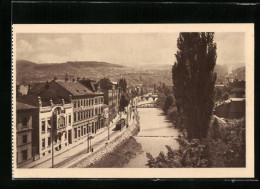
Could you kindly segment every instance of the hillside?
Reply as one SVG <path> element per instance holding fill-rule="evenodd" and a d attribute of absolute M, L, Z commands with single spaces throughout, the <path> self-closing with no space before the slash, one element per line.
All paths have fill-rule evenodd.
<path fill-rule="evenodd" d="M 38 81 L 44 81 L 53 79 L 54 76 L 57 76 L 59 78 L 64 78 L 66 74 L 67 74 L 72 77 L 78 76 L 81 77 L 87 77 L 96 76 L 101 74 L 102 75 L 104 71 L 109 72 L 113 72 L 116 70 L 121 70 L 125 68 L 125 67 L 120 65 L 103 62 L 89 61 L 71 62 L 61 63 L 57 63 L 39 64 L 32 62 L 24 60 L 18 60 L 16 65 L 17 77 L 17 81 L 20 82 L 25 81 L 25 82 L 37 80 Z"/>

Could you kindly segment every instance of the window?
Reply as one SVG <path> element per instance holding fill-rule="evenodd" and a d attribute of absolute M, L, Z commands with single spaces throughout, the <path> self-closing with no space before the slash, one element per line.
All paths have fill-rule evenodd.
<path fill-rule="evenodd" d="M 89 133 L 89 128 L 88 123 L 86 127 L 87 127 L 87 133 Z"/>
<path fill-rule="evenodd" d="M 64 134 L 65 139 L 67 139 L 67 132 L 65 132 L 65 136 Z"/>
<path fill-rule="evenodd" d="M 80 137 L 80 128 L 78 131 L 78 137 Z"/>
<path fill-rule="evenodd" d="M 84 135 L 86 135 L 86 128 L 84 126 Z"/>
<path fill-rule="evenodd" d="M 45 148 L 45 139 L 42 139 L 42 148 Z"/>
<path fill-rule="evenodd" d="M 74 113 L 74 122 L 76 122 L 76 113 Z"/>
<path fill-rule="evenodd" d="M 74 128 L 74 138 L 77 138 L 77 128 Z"/>
<path fill-rule="evenodd" d="M 78 102 L 78 107 L 80 107 L 80 99 Z"/>
<path fill-rule="evenodd" d="M 28 153 L 28 150 L 23 150 L 22 152 L 21 150 L 22 158 L 23 162 L 25 160 L 27 160 L 28 156 L 27 157 Z"/>
<path fill-rule="evenodd" d="M 27 143 L 27 135 L 23 135 L 23 144 Z"/>
<path fill-rule="evenodd" d="M 97 104 L 97 98 L 95 98 L 95 104 Z"/>
<path fill-rule="evenodd" d="M 51 137 L 48 137 L 48 146 L 52 145 L 51 144 Z"/>
<path fill-rule="evenodd" d="M 50 128 L 48 127 L 51 127 L 51 118 L 48 118 L 47 122 L 48 126 L 47 129 L 50 133 Z"/>
<path fill-rule="evenodd" d="M 83 136 L 83 126 L 81 126 L 81 136 Z"/>
<path fill-rule="evenodd" d="M 69 126 L 71 123 L 71 115 L 69 115 Z"/>
<path fill-rule="evenodd" d="M 61 141 L 61 134 L 59 134 L 59 141 Z"/>
<path fill-rule="evenodd" d="M 78 114 L 78 119 L 77 119 L 79 122 L 80 118 L 80 112 L 78 112 L 77 116 Z"/>
<path fill-rule="evenodd" d="M 45 119 L 43 122 L 42 120 L 41 129 L 42 127 L 42 132 L 45 132 L 45 126 L 46 128 L 45 123 Z"/>
<path fill-rule="evenodd" d="M 28 120 L 25 116 L 22 121 L 22 125 L 23 127 L 27 127 L 27 124 Z"/>
<path fill-rule="evenodd" d="M 78 107 L 77 106 L 77 104 L 75 100 L 74 102 L 74 108 Z"/>

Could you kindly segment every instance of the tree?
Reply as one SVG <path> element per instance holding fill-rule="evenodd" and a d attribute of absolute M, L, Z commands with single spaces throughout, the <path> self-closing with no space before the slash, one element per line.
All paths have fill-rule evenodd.
<path fill-rule="evenodd" d="M 119 83 L 119 86 L 120 92 L 125 93 L 126 93 L 127 85 L 126 79 L 125 78 L 121 78 L 118 83 Z"/>
<path fill-rule="evenodd" d="M 100 80 L 100 86 L 101 88 L 105 88 L 106 86 L 111 85 L 111 83 L 110 79 L 106 78 L 104 78 Z"/>
<path fill-rule="evenodd" d="M 216 54 L 216 45 L 213 41 L 214 37 L 214 33 L 207 33 L 204 32 L 200 33 L 180 33 L 177 43 L 178 49 L 176 55 L 176 61 L 172 69 L 172 75 L 174 95 L 177 102 L 176 103 L 183 113 L 184 121 L 184 125 L 187 131 L 189 139 L 196 138 L 198 139 L 206 137 L 211 117 L 214 104 L 214 86 L 216 79 L 216 73 L 214 73 L 214 69 L 216 62 L 217 55 Z"/>
<path fill-rule="evenodd" d="M 120 112 L 123 112 L 125 107 L 128 106 L 129 102 L 129 98 L 127 94 L 125 93 L 121 95 L 119 109 Z"/>

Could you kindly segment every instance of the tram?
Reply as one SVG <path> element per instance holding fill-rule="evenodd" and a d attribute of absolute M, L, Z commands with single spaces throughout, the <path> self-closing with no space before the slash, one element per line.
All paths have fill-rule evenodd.
<path fill-rule="evenodd" d="M 126 120 L 127 119 L 123 118 L 119 120 L 116 125 L 116 130 L 121 130 L 122 128 L 126 126 Z"/>

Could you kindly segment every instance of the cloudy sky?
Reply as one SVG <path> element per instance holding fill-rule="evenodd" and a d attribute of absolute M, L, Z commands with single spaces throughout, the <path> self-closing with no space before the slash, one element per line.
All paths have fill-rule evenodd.
<path fill-rule="evenodd" d="M 60 63 L 70 61 L 102 61 L 112 63 L 125 65 L 166 64 L 173 64 L 175 60 L 174 54 L 176 53 L 177 49 L 176 45 L 177 43 L 178 33 L 158 33 L 136 34 L 132 33 L 126 34 L 64 34 L 23 34 L 19 33 L 17 36 L 17 44 L 16 48 L 17 54 L 17 60 L 23 59 L 37 63 Z M 215 41 L 217 44 L 217 64 L 244 63 L 245 58 L 244 55 L 244 33 L 215 33 Z"/>

